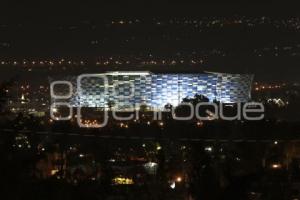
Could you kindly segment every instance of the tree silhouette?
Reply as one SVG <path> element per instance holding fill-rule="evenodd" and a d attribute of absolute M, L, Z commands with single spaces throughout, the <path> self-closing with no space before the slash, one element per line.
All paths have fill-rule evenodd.
<path fill-rule="evenodd" d="M 173 105 L 169 103 L 168 103 L 164 106 L 165 110 L 170 111 L 173 109 Z"/>
<path fill-rule="evenodd" d="M 192 104 L 194 108 L 195 108 L 197 104 L 201 103 L 205 103 L 209 102 L 209 98 L 201 94 L 197 94 L 193 97 L 195 98 L 187 98 L 189 97 L 183 98 L 182 103 L 187 103 Z M 190 112 L 190 108 L 188 106 L 184 105 L 180 105 L 175 108 L 176 109 L 175 111 L 176 115 L 181 116 L 188 116 Z M 201 106 L 199 109 L 199 114 L 204 117 L 207 116 L 207 112 L 206 111 L 211 109 L 211 106 L 207 105 L 209 106 Z"/>
<path fill-rule="evenodd" d="M 108 107 L 110 112 L 112 111 L 112 109 L 116 104 L 114 101 L 110 100 L 109 100 L 107 104 Z"/>

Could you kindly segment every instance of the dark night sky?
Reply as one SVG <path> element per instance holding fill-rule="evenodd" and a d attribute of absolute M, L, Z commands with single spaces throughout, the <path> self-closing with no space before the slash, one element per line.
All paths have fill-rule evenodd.
<path fill-rule="evenodd" d="M 225 15 L 229 16 L 235 14 L 244 14 L 253 16 L 260 15 L 285 16 L 292 16 L 299 15 L 299 11 L 297 5 L 285 1 L 281 3 L 275 3 L 271 1 L 265 1 L 261 3 L 263 1 L 244 1 L 245 3 L 241 3 L 242 1 L 207 1 L 208 3 L 192 3 L 188 1 L 182 1 L 179 3 L 175 1 L 128 1 L 131 3 L 103 3 L 103 1 L 97 1 L 93 2 L 89 1 L 66 1 L 38 1 L 34 2 L 26 1 L 19 1 L 19 3 L 11 3 L 9 0 L 9 3 L 2 3 L 1 8 L 1 21 L 17 21 L 32 20 L 39 22 L 46 20 L 48 21 L 63 20 L 75 20 L 86 17 L 90 18 L 123 16 L 140 16 L 147 17 L 166 16 L 170 17 L 175 16 L 216 16 Z"/>
<path fill-rule="evenodd" d="M 24 26 L 21 32 L 11 27 L 7 32 L 0 31 L 0 39 L 5 38 L 13 43 L 24 44 L 17 48 L 7 52 L 0 52 L 1 57 L 15 57 L 22 58 L 43 56 L 45 57 L 50 56 L 71 55 L 78 56 L 78 54 L 89 53 L 88 51 L 83 52 L 79 51 L 74 53 L 74 49 L 69 47 L 65 48 L 62 44 L 55 45 L 61 42 L 61 35 L 49 31 L 44 27 L 67 24 L 74 24 L 84 20 L 89 20 L 93 22 L 115 18 L 132 18 L 137 17 L 143 19 L 149 19 L 155 17 L 165 18 L 182 17 L 188 17 L 225 16 L 244 15 L 252 17 L 261 16 L 270 16 L 274 18 L 298 17 L 300 13 L 296 4 L 289 4 L 286 2 L 280 4 L 271 2 L 259 3 L 252 1 L 245 3 L 235 3 L 238 1 L 228 1 L 225 3 L 219 3 L 216 1 L 209 3 L 172 3 L 157 1 L 150 3 L 143 3 L 140 1 L 132 1 L 128 4 L 112 3 L 88 3 L 87 1 L 75 2 L 58 2 L 52 1 L 31 3 L 28 1 L 23 1 L 19 3 L 4 3 L 1 5 L 0 20 L 0 24 L 5 24 L 9 26 Z M 203 66 L 203 70 L 244 73 L 253 73 L 262 79 L 268 79 L 299 80 L 300 68 L 300 58 L 290 57 L 268 58 L 262 58 L 252 57 L 242 53 L 237 56 L 230 58 L 211 58 L 208 66 Z M 233 37 L 236 38 L 235 44 L 228 43 L 226 47 L 231 48 L 247 49 L 247 45 L 251 45 L 256 38 L 259 42 L 260 35 L 254 35 L 250 40 L 248 35 L 241 35 L 237 34 Z M 271 40 L 285 41 L 291 38 L 300 42 L 300 38 L 294 34 L 270 34 L 266 37 Z M 43 47 L 43 43 L 47 44 L 47 42 L 53 45 Z M 227 43 L 220 38 L 220 43 Z M 115 52 L 114 46 L 112 47 L 111 52 Z M 164 52 L 159 52 L 160 56 Z"/>
<path fill-rule="evenodd" d="M 284 3 L 280 4 L 270 3 L 232 3 L 234 2 L 226 3 L 162 3 L 162 1 L 158 1 L 155 3 L 142 3 L 142 1 L 131 1 L 131 3 L 102 3 L 99 1 L 96 3 L 88 3 L 89 1 L 82 3 L 71 2 L 67 3 L 66 1 L 61 2 L 49 1 L 48 2 L 42 1 L 38 1 L 34 3 L 30 3 L 30 1 L 24 1 L 17 3 L 3 3 L 1 6 L 1 21 L 14 21 L 33 20 L 39 22 L 46 20 L 52 21 L 55 20 L 75 20 L 84 17 L 102 17 L 129 16 L 178 16 L 195 15 L 199 16 L 216 15 L 247 14 L 252 15 L 266 15 L 270 14 L 280 16 L 295 15 L 299 14 L 297 7 L 293 4 Z"/>

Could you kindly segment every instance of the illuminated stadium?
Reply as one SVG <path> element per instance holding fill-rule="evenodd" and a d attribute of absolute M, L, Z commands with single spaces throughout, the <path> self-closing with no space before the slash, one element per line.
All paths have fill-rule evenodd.
<path fill-rule="evenodd" d="M 166 104 L 171 104 L 176 107 L 185 97 L 191 98 L 198 94 L 208 97 L 210 101 L 219 101 L 223 103 L 229 103 L 246 102 L 250 100 L 251 96 L 251 86 L 254 75 L 242 74 L 230 74 L 209 72 L 197 73 L 154 73 L 146 71 L 122 72 L 117 72 L 109 72 L 101 74 L 84 75 L 76 80 L 73 86 L 77 85 L 77 89 L 71 99 L 71 105 L 75 107 L 103 107 L 107 108 L 112 106 L 117 109 L 125 109 L 135 105 L 143 104 L 148 106 L 153 109 L 163 109 Z"/>

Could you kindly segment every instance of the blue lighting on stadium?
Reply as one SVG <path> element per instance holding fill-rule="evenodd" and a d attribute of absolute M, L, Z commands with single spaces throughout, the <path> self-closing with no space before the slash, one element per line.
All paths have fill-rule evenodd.
<path fill-rule="evenodd" d="M 85 107 L 108 107 L 109 102 L 113 102 L 114 106 L 120 109 L 132 106 L 136 104 L 144 104 L 155 109 L 163 109 L 166 104 L 171 104 L 176 107 L 185 97 L 192 98 L 197 94 L 201 94 L 209 98 L 210 101 L 219 101 L 223 103 L 228 103 L 247 102 L 250 98 L 253 75 L 243 74 L 231 74 L 207 72 L 201 73 L 155 73 L 147 72 L 110 72 L 104 73 L 108 81 L 108 85 L 103 84 L 103 80 L 96 77 L 86 77 L 81 80 L 81 87 L 82 91 L 80 95 L 75 94 L 71 100 L 74 107 L 78 106 Z"/>

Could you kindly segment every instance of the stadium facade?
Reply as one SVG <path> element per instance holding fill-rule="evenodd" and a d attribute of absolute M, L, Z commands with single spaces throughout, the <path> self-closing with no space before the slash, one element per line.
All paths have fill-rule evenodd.
<path fill-rule="evenodd" d="M 246 102 L 250 100 L 251 96 L 251 88 L 253 75 L 245 74 L 230 74 L 209 72 L 197 73 L 153 73 L 148 71 L 122 72 L 109 72 L 101 74 L 84 75 L 79 78 L 73 83 L 75 92 L 71 99 L 71 105 L 74 107 L 103 107 L 107 108 L 113 106 L 117 109 L 125 109 L 138 104 L 143 104 L 148 106 L 153 109 L 157 109 L 162 110 L 166 104 L 171 104 L 175 106 L 182 102 L 183 97 L 193 98 L 197 93 L 208 97 L 210 101 L 219 101 L 225 103 L 231 103 Z"/>

